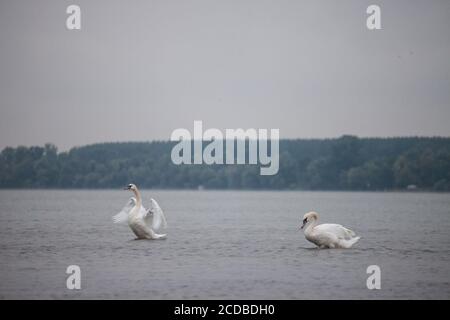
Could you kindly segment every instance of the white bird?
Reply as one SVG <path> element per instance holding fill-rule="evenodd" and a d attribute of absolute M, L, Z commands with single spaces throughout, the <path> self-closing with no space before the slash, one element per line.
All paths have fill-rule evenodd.
<path fill-rule="evenodd" d="M 318 214 L 315 212 L 309 212 L 304 215 L 303 223 L 300 229 L 304 229 L 305 238 L 309 241 L 315 244 L 320 248 L 351 248 L 360 238 L 353 231 L 338 224 L 323 224 L 317 225 L 318 219 Z"/>
<path fill-rule="evenodd" d="M 137 186 L 133 184 L 129 184 L 124 190 L 130 190 L 134 193 L 135 197 L 130 198 L 128 202 L 120 212 L 113 217 L 113 223 L 121 223 L 128 222 L 128 225 L 137 237 L 137 239 L 161 239 L 166 237 L 166 234 L 158 234 L 159 229 L 167 227 L 166 219 L 162 210 L 156 201 L 152 198 L 150 199 L 151 205 L 150 209 L 146 210 L 142 204 L 141 196 Z"/>

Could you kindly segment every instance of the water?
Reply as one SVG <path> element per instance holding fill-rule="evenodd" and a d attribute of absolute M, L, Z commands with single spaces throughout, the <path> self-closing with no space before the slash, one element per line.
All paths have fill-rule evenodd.
<path fill-rule="evenodd" d="M 0 190 L 0 299 L 77 299 L 86 298 L 115 299 L 363 299 L 450 299 L 450 195 L 425 193 L 375 193 L 307 192 L 163 191 L 143 190 L 144 199 L 155 197 L 164 209 L 169 224 L 168 239 L 160 241 L 133 240 L 134 236 L 127 225 L 112 225 L 111 218 L 125 203 L 130 195 L 125 191 L 58 191 L 54 190 L 22 191 Z M 363 238 L 353 249 L 319 250 L 306 240 L 299 229 L 302 214 L 313 209 L 320 213 L 320 221 L 340 223 L 356 231 Z M 66 267 L 73 264 L 81 267 L 81 290 L 67 290 L 66 285 Z M 381 267 L 381 290 L 368 290 L 366 286 L 366 267 L 374 264 Z"/>

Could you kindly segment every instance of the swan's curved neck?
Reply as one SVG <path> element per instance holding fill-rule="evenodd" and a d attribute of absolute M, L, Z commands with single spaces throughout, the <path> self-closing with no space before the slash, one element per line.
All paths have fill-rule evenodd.
<path fill-rule="evenodd" d="M 136 197 L 136 206 L 140 208 L 142 204 L 141 196 L 139 191 L 137 188 L 134 190 L 133 191 Z"/>

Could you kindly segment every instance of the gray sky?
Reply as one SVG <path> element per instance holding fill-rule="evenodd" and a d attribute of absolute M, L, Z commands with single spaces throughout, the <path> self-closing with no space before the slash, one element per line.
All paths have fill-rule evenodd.
<path fill-rule="evenodd" d="M 188 128 L 192 133 L 194 120 L 203 120 L 204 128 L 279 128 L 281 138 L 335 137 L 345 134 L 368 136 L 450 135 L 450 1 L 381 1 L 219 0 L 97 1 L 34 1 L 0 0 L 0 146 L 39 145 L 52 141 L 63 151 L 73 146 L 98 142 L 168 140 L 174 128 Z M 65 28 L 66 6 L 78 3 L 82 12 L 82 31 L 70 31 Z M 382 30 L 370 31 L 366 28 L 366 7 L 377 3 L 381 8 Z"/>

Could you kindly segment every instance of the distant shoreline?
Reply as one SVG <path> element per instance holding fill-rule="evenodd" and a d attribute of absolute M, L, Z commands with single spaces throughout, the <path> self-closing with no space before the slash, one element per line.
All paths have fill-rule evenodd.
<path fill-rule="evenodd" d="M 450 138 L 421 138 L 417 137 L 401 138 L 359 138 L 355 136 L 344 136 L 333 139 L 280 139 L 279 144 L 279 169 L 276 174 L 269 176 L 260 175 L 259 165 L 250 164 L 237 164 L 236 158 L 229 164 L 216 163 L 210 164 L 174 164 L 171 159 L 171 152 L 175 142 L 153 142 L 107 143 L 74 148 L 67 152 L 58 152 L 57 147 L 49 143 L 44 146 L 7 148 L 0 152 L 0 189 L 109 189 L 134 183 L 142 189 L 185 190 L 205 189 L 210 190 L 252 190 L 347 191 L 412 192 L 435 192 L 450 191 Z M 228 151 L 224 148 L 223 155 Z"/>

